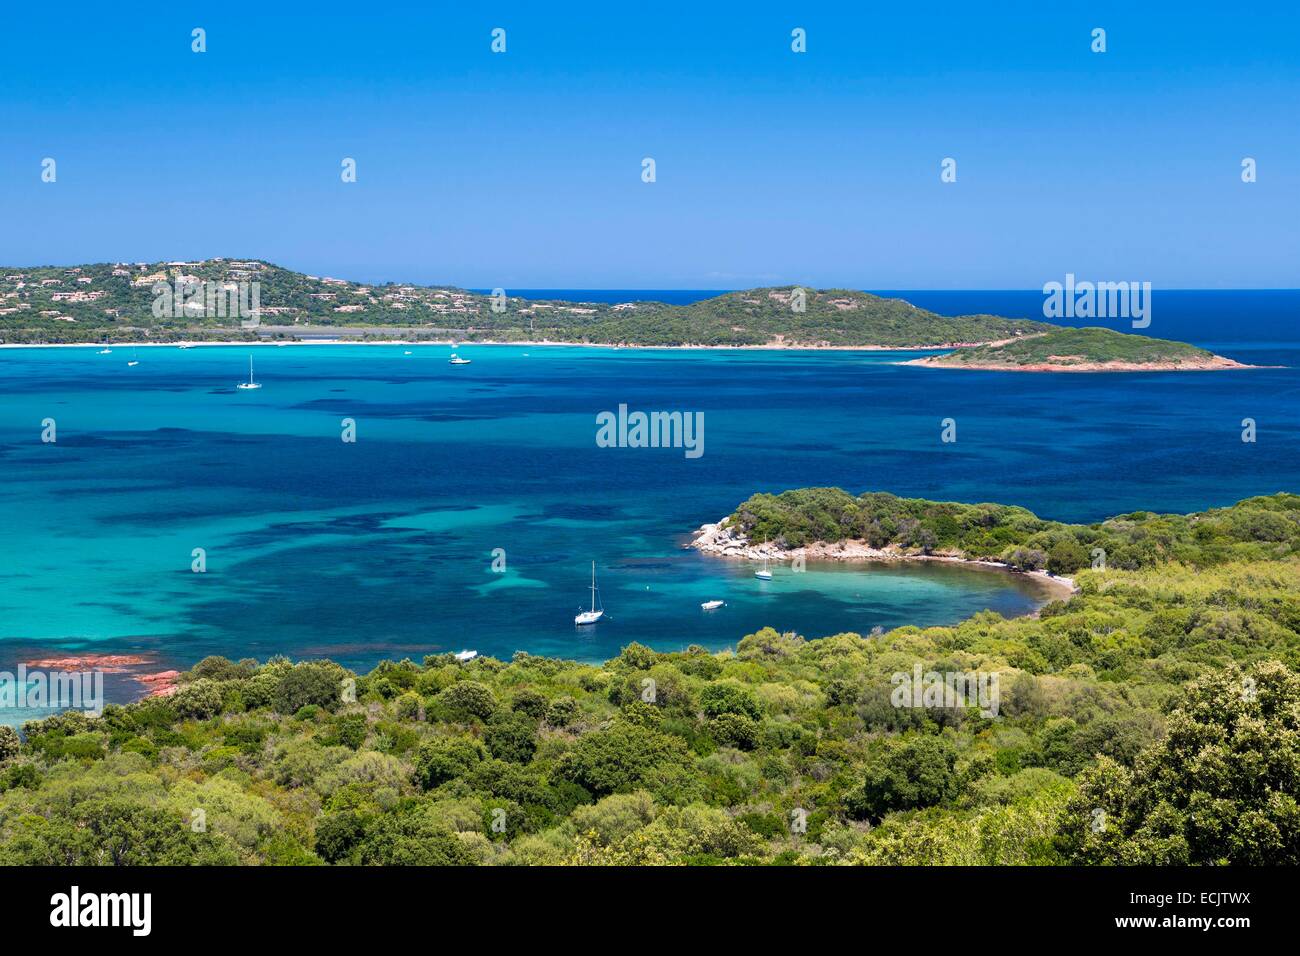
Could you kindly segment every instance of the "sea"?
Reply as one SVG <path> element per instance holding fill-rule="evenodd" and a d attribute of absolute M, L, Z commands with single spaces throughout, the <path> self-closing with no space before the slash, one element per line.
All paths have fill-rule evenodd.
<path fill-rule="evenodd" d="M 905 625 L 946 625 L 987 609 L 1006 615 L 1029 613 L 1047 598 L 1040 585 L 1022 576 L 941 564 L 776 566 L 771 582 L 757 580 L 750 563 L 704 556 L 684 548 L 693 530 L 726 515 L 752 494 L 809 486 L 1023 506 L 1047 518 L 1086 522 L 1136 510 L 1185 512 L 1300 487 L 1300 291 L 1156 291 L 1148 334 L 1187 341 L 1261 368 L 1201 373 L 1037 374 L 918 368 L 899 364 L 917 353 L 651 349 L 462 345 L 455 350 L 472 364 L 451 367 L 447 345 L 152 347 L 0 349 L 0 678 L 28 662 L 84 654 L 132 655 L 146 664 L 108 673 L 107 699 L 130 700 L 148 689 L 138 674 L 187 667 L 203 657 L 330 659 L 364 671 L 383 659 L 469 650 L 507 660 L 518 651 L 597 662 L 635 641 L 662 650 L 730 647 L 764 626 L 816 637 Z M 606 447 L 597 441 L 599 415 L 620 409 L 700 415 L 704 438 L 698 458 L 681 448 Z M 940 313 L 1042 317 L 1042 294 L 1036 291 L 934 292 L 884 291 Z M 509 290 L 514 294 L 592 301 L 695 301 L 717 291 Z M 605 615 L 595 626 L 575 627 L 574 614 L 591 606 L 592 562 Z M 239 391 L 252 353 L 261 389 Z M 14 724 L 32 713 L 11 705 L 0 718 Z M 952 419 L 957 441 L 941 441 L 944 419 Z M 1093 322 L 1128 331 L 1126 320 Z M 1242 441 L 1248 418 L 1256 440 Z"/>

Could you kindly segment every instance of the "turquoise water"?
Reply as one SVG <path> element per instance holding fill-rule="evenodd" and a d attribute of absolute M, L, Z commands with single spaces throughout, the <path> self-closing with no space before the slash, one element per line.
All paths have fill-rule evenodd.
<path fill-rule="evenodd" d="M 59 651 L 146 652 L 162 666 L 185 666 L 204 655 L 325 657 L 363 668 L 382 658 L 470 648 L 506 658 L 517 650 L 598 661 L 634 640 L 662 649 L 728 646 L 765 624 L 815 637 L 846 630 L 953 622 L 985 608 L 1018 615 L 1043 597 L 1023 578 L 952 566 L 819 566 L 759 583 L 748 565 L 704 557 L 680 547 L 694 527 L 720 518 L 751 493 L 818 484 L 948 499 L 1005 501 L 1060 519 L 1089 520 L 1139 508 L 1181 511 L 1228 503 L 1251 494 L 1296 489 L 1300 380 L 1293 367 L 1206 374 L 1022 375 L 902 368 L 897 353 L 619 350 L 465 345 L 472 366 L 449 367 L 446 346 L 256 347 L 259 391 L 237 392 L 250 348 L 143 348 L 98 355 L 95 348 L 0 350 L 0 669 Z M 622 403 L 634 409 L 704 412 L 705 454 L 693 460 L 677 449 L 596 447 L 595 415 Z M 1247 362 L 1300 365 L 1293 323 L 1300 297 L 1286 292 L 1250 323 L 1218 323 L 1190 337 Z M 607 617 L 595 627 L 575 629 L 572 616 L 586 600 L 590 561 L 596 560 Z M 940 419 L 957 419 L 958 443 L 939 442 Z M 1260 440 L 1240 442 L 1241 418 L 1257 418 Z M 130 679 L 109 680 L 110 699 L 137 691 Z M 40 442 L 44 418 L 56 419 L 57 443 Z M 190 571 L 194 548 L 206 549 L 207 573 Z M 340 441 L 343 418 L 356 420 L 357 442 Z M 716 597 L 728 606 L 706 614 L 698 604 Z M 505 551 L 506 572 L 490 568 L 497 548 Z"/>

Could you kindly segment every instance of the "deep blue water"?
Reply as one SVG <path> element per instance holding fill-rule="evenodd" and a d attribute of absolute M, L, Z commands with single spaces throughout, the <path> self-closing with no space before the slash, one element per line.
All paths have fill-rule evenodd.
<path fill-rule="evenodd" d="M 1021 504 L 1047 517 L 1086 521 L 1137 509 L 1182 511 L 1227 504 L 1249 495 L 1299 489 L 1300 292 L 1158 294 L 1150 334 L 1187 339 L 1249 363 L 1287 366 L 1234 372 L 1082 375 L 993 373 L 904 367 L 899 353 L 633 350 L 488 346 L 459 347 L 473 365 L 450 368 L 442 346 L 257 347 L 258 392 L 236 392 L 249 348 L 141 348 L 134 368 L 127 349 L 0 349 L 0 669 L 53 650 L 147 651 L 162 665 L 187 665 L 205 654 L 327 656 L 362 668 L 383 657 L 472 648 L 506 658 L 516 649 L 595 660 L 635 640 L 663 649 L 728 646 L 765 624 L 815 635 L 954 621 L 986 607 L 1021 614 L 1042 598 L 1025 583 L 1004 575 L 949 567 L 779 569 L 771 585 L 754 580 L 751 567 L 702 557 L 679 547 L 691 529 L 724 516 L 751 493 L 811 485 Z M 691 461 L 679 449 L 597 448 L 594 415 L 622 404 L 635 409 L 704 412 L 705 454 Z M 906 293 L 906 298 L 939 311 L 1039 315 L 1039 293 Z M 595 559 L 608 617 L 593 629 L 572 627 Z M 958 443 L 940 443 L 940 420 L 957 419 Z M 208 573 L 191 573 L 191 551 L 207 549 Z M 41 421 L 56 419 L 58 443 L 41 443 Z M 1257 443 L 1239 440 L 1246 416 L 1258 421 Z M 356 444 L 339 440 L 345 416 L 357 422 Z M 490 571 L 494 548 L 505 549 L 507 573 Z M 716 596 L 729 605 L 706 615 L 698 603 Z"/>

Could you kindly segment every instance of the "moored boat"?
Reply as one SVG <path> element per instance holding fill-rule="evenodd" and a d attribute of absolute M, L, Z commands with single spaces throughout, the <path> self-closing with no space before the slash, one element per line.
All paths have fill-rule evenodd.
<path fill-rule="evenodd" d="M 575 625 L 591 625 L 600 620 L 604 613 L 600 600 L 598 587 L 596 581 L 595 561 L 592 561 L 591 608 L 587 611 L 581 611 L 574 617 Z"/>

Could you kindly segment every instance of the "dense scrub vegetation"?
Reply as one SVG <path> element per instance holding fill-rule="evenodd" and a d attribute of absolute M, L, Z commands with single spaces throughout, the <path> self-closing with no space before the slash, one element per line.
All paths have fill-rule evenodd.
<path fill-rule="evenodd" d="M 1067 574 L 1100 562 L 1109 567 L 1132 570 L 1172 561 L 1203 568 L 1231 561 L 1274 559 L 1300 554 L 1300 496 L 1283 493 L 1246 499 L 1232 506 L 1186 515 L 1134 512 L 1091 525 L 1076 525 L 1042 519 L 1023 508 L 988 503 L 968 504 L 903 498 L 878 491 L 855 496 L 837 488 L 811 488 L 751 496 L 727 520 L 728 528 L 753 540 L 768 540 L 784 549 L 796 549 L 815 542 L 863 541 L 873 548 L 893 549 L 905 554 L 952 554 L 974 559 L 1000 560 L 1021 569 Z"/>
<path fill-rule="evenodd" d="M 850 290 L 806 290 L 806 309 L 794 310 L 791 287 L 738 291 L 681 307 L 657 302 L 577 303 L 506 296 L 495 311 L 491 297 L 455 288 L 390 284 L 374 285 L 308 276 L 264 262 L 215 259 L 192 263 L 98 264 L 69 267 L 0 267 L 0 341 L 45 343 L 251 339 L 313 333 L 358 338 L 444 338 L 453 333 L 458 340 L 540 340 L 581 343 L 664 345 L 756 345 L 765 344 L 923 346 L 993 341 L 1055 328 L 1042 322 L 983 315 L 945 317 L 904 302 Z M 238 319 L 189 314 L 162 318 L 154 316 L 153 280 L 174 284 L 182 277 L 206 283 L 257 281 L 260 290 L 261 330 L 242 328 Z"/>
<path fill-rule="evenodd" d="M 1159 364 L 1168 363 L 1204 362 L 1213 358 L 1213 353 L 1186 343 L 1159 339 L 1097 327 L 1061 329 L 1000 344 L 990 344 L 961 350 L 929 360 L 930 364 L 963 365 L 967 364 L 1016 366 L 1046 364 L 1064 367 L 1095 363 Z"/>
<path fill-rule="evenodd" d="M 851 290 L 806 290 L 806 311 L 796 313 L 791 306 L 792 286 L 729 293 L 686 306 L 643 304 L 622 312 L 605 311 L 580 333 L 585 341 L 674 345 L 756 345 L 780 342 L 786 345 L 916 347 L 999 340 L 1053 328 L 1045 323 L 986 315 L 947 317 L 919 308 L 901 299 L 889 299 Z M 558 329 L 558 336 L 571 341 L 572 330 Z"/>
<path fill-rule="evenodd" d="M 600 666 L 520 654 L 461 663 L 447 655 L 384 663 L 362 677 L 329 662 L 203 660 L 188 673 L 175 696 L 108 708 L 100 719 L 69 713 L 26 724 L 24 738 L 0 729 L 0 864 L 110 863 L 459 864 L 853 863 L 858 864 L 1189 863 L 1300 863 L 1300 560 L 1292 554 L 1297 498 L 1278 495 L 1191 517 L 1128 515 L 1107 532 L 1134 567 L 1080 572 L 1078 596 L 1011 621 L 988 611 L 952 627 L 905 627 L 874 637 L 840 634 L 812 640 L 767 629 L 745 637 L 732 651 L 659 653 L 635 644 Z M 895 674 L 923 670 L 997 673 L 1001 691 L 997 714 L 981 715 L 979 706 L 899 707 L 892 698 Z M 986 530 L 1010 521 L 1040 534 L 1028 512 L 989 510 Z M 903 499 L 879 499 L 892 513 L 935 523 Z M 972 506 L 971 514 L 942 512 L 960 529 L 990 506 Z"/>

